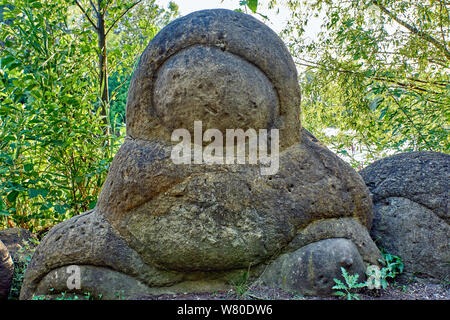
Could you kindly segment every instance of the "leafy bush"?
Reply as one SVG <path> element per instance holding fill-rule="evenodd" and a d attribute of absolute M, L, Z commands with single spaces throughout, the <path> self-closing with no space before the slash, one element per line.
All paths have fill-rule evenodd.
<path fill-rule="evenodd" d="M 178 7 L 171 2 L 167 10 L 159 7 L 153 0 L 127 1 L 94 1 L 108 20 L 108 47 L 104 48 L 108 58 L 107 74 L 112 74 L 106 81 L 112 85 L 109 93 L 112 105 L 104 103 L 99 72 L 98 36 L 90 18 L 86 16 L 96 11 L 92 1 L 81 1 L 75 2 L 91 9 L 82 11 L 71 1 L 0 0 L 0 228 L 19 226 L 33 231 L 39 231 L 94 207 L 110 163 L 122 140 L 127 86 L 138 57 L 148 43 L 161 27 L 177 16 Z"/>
<path fill-rule="evenodd" d="M 104 124 L 99 114 L 99 108 L 91 102 L 96 101 L 96 91 L 92 84 L 94 53 L 91 40 L 84 30 L 69 29 L 67 18 L 69 5 L 65 2 L 44 2 L 29 0 L 16 0 L 9 9 L 4 9 L 3 16 L 10 22 L 1 24 L 0 39 L 6 39 L 0 54 L 0 228 L 17 226 L 35 231 L 61 221 L 95 206 L 96 200 L 115 149 L 120 141 L 113 136 L 105 136 Z M 113 145 L 110 149 L 104 147 L 109 144 Z"/>
<path fill-rule="evenodd" d="M 282 34 L 298 67 L 302 69 L 300 76 L 302 91 L 302 124 L 331 148 L 351 159 L 352 165 L 360 167 L 392 153 L 423 150 L 445 152 L 450 152 L 449 118 L 450 90 L 448 72 L 450 53 L 448 48 L 450 15 L 442 1 L 409 0 L 405 1 L 392 0 L 376 1 L 340 1 L 318 0 L 312 1 L 292 0 L 286 2 L 292 16 Z M 318 32 L 312 39 L 308 33 L 319 18 L 321 23 Z M 329 128 L 336 129 L 337 134 L 326 134 Z M 271 0 L 271 4 L 277 3 L 281 6 L 281 1 Z"/>

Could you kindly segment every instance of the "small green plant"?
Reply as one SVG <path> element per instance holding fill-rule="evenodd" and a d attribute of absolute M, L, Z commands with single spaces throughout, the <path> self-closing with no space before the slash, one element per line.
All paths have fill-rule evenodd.
<path fill-rule="evenodd" d="M 121 291 L 117 291 L 116 290 L 115 295 L 117 298 L 117 299 L 121 300 L 125 300 L 124 294 L 125 296 L 125 291 L 123 290 L 119 290 Z"/>
<path fill-rule="evenodd" d="M 404 266 L 400 257 L 387 253 L 385 249 L 381 248 L 381 252 L 384 259 L 385 266 L 380 271 L 380 282 L 383 289 L 387 288 L 389 284 L 388 282 L 388 278 L 393 279 L 403 272 Z M 379 261 L 383 263 L 380 259 Z"/>
<path fill-rule="evenodd" d="M 366 287 L 371 290 L 375 289 L 377 290 L 381 289 L 385 289 L 389 286 L 389 282 L 395 278 L 403 272 L 404 266 L 400 257 L 387 253 L 385 249 L 381 248 L 380 250 L 384 260 L 378 259 L 385 266 L 381 269 L 376 265 L 370 265 L 366 271 L 368 278 L 366 282 Z"/>
<path fill-rule="evenodd" d="M 336 284 L 332 289 L 337 290 L 334 294 L 341 297 L 345 297 L 349 300 L 359 300 L 359 295 L 353 291 L 355 291 L 366 286 L 366 283 L 358 283 L 359 274 L 351 275 L 342 267 L 341 268 L 342 275 L 345 281 L 345 285 L 341 280 L 335 278 L 333 279 Z"/>
<path fill-rule="evenodd" d="M 403 293 L 404 291 L 404 293 L 408 291 L 408 289 L 407 285 L 402 285 L 400 284 L 396 281 L 395 281 L 392 283 L 392 287 L 402 291 Z"/>
<path fill-rule="evenodd" d="M 386 265 L 382 270 L 384 269 L 385 274 L 387 278 L 394 278 L 403 272 L 404 266 L 400 257 L 390 254 L 385 251 L 385 249 L 381 249 L 381 252 L 385 261 Z"/>
<path fill-rule="evenodd" d="M 450 289 L 450 277 L 448 276 L 445 277 L 445 278 L 440 281 L 440 285 L 445 289 L 447 290 Z"/>
<path fill-rule="evenodd" d="M 60 295 L 56 296 L 38 295 L 33 296 L 32 299 L 33 300 L 79 300 L 79 298 L 77 295 L 71 296 L 73 295 L 69 295 L 65 292 L 61 292 Z M 51 289 L 50 291 L 52 291 Z"/>
<path fill-rule="evenodd" d="M 87 300 L 94 300 L 99 299 L 100 301 L 103 295 L 102 294 L 98 294 L 97 297 L 91 293 L 89 292 L 84 292 L 84 299 Z"/>
<path fill-rule="evenodd" d="M 246 295 L 248 290 L 248 277 L 249 273 L 248 272 L 244 272 L 241 278 L 237 281 L 236 282 L 232 280 L 231 283 L 233 287 L 233 289 L 238 296 L 241 297 Z"/>

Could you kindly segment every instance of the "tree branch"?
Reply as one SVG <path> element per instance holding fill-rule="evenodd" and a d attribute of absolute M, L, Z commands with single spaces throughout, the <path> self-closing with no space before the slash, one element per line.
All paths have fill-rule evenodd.
<path fill-rule="evenodd" d="M 420 37 L 426 41 L 430 43 L 443 52 L 447 59 L 450 60 L 450 53 L 445 46 L 433 37 L 428 34 L 424 32 L 419 30 L 415 27 L 402 20 L 394 14 L 381 4 L 379 0 L 372 0 L 372 3 L 377 6 L 380 10 L 386 14 L 391 18 L 414 34 L 418 35 Z"/>
<path fill-rule="evenodd" d="M 77 0 L 74 0 L 75 3 L 80 9 L 84 15 L 88 20 L 94 28 L 95 30 L 99 30 L 98 29 L 96 25 L 91 19 L 88 14 L 80 4 Z"/>
<path fill-rule="evenodd" d="M 431 94 L 440 94 L 432 90 L 423 88 L 416 85 L 412 83 L 404 82 L 397 79 L 386 78 L 377 76 L 368 76 L 367 78 L 379 81 L 392 83 L 404 88 L 414 89 L 423 92 Z M 334 68 L 325 66 L 325 65 L 303 59 L 297 58 L 304 61 L 307 63 L 296 62 L 296 64 L 312 68 L 341 73 L 345 73 L 355 75 L 364 75 L 364 72 Z M 421 81 L 417 81 L 422 83 L 431 84 L 436 84 L 436 83 Z M 414 80 L 418 79 L 408 78 L 405 79 Z"/>
<path fill-rule="evenodd" d="M 108 29 L 105 35 L 107 35 L 114 26 L 126 13 L 138 4 L 144 0 L 138 0 L 124 11 L 113 23 Z"/>
<path fill-rule="evenodd" d="M 408 114 L 403 107 L 398 101 L 395 97 L 389 90 L 386 86 L 385 88 L 390 96 L 399 108 L 404 114 L 413 127 L 414 127 L 419 135 L 425 143 L 427 146 L 429 150 L 433 151 L 433 149 L 429 144 L 428 142 L 422 134 L 422 133 L 416 126 L 414 122 Z"/>
<path fill-rule="evenodd" d="M 93 0 L 89 0 L 90 3 L 92 7 L 97 15 L 99 14 L 99 12 L 92 1 Z"/>

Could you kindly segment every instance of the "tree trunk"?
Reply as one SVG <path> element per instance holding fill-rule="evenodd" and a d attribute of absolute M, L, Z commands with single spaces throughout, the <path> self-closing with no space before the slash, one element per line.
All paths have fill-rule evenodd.
<path fill-rule="evenodd" d="M 101 4 L 102 0 L 98 0 L 97 25 L 98 42 L 99 58 L 99 85 L 101 101 L 101 113 L 104 118 L 105 125 L 109 122 L 107 118 L 108 117 L 109 99 L 108 81 L 107 62 L 107 47 L 106 38 L 105 21 L 105 17 L 104 13 L 101 9 Z M 109 136 L 109 127 L 107 127 L 107 133 Z"/>

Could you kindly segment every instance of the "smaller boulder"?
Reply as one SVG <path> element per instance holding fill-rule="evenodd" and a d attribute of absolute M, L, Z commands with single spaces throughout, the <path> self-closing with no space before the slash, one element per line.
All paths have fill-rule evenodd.
<path fill-rule="evenodd" d="M 450 219 L 448 207 L 450 172 L 450 155 L 436 152 L 409 152 L 395 155 L 378 161 L 360 171 L 360 173 L 373 196 L 374 208 L 374 217 L 371 236 L 379 246 L 384 248 L 390 253 L 401 257 L 405 267 L 405 272 L 421 277 L 448 281 L 450 276 Z"/>
<path fill-rule="evenodd" d="M 365 280 L 365 265 L 362 258 L 353 242 L 347 239 L 338 238 L 336 239 L 327 239 L 311 243 L 293 252 L 281 255 L 273 262 L 269 265 L 261 276 L 260 281 L 264 284 L 273 287 L 277 287 L 289 292 L 293 292 L 305 295 L 310 295 L 325 296 L 333 294 L 334 278 L 344 281 L 341 274 L 341 266 L 351 274 L 358 274 L 361 283 Z"/>
<path fill-rule="evenodd" d="M 7 248 L 0 240 L 0 300 L 8 299 L 9 292 L 11 287 L 13 276 L 14 268 L 12 260 Z"/>

